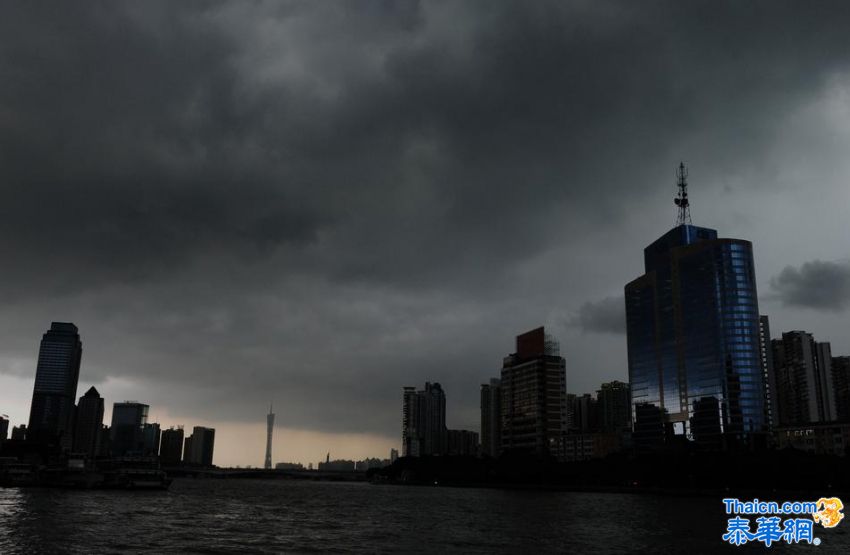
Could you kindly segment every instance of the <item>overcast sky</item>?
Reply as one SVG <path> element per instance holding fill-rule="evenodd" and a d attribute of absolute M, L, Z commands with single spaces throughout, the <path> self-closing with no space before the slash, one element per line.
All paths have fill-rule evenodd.
<path fill-rule="evenodd" d="M 216 464 L 263 464 L 265 413 L 272 401 L 278 417 L 274 461 L 386 455 L 401 444 L 401 387 L 438 380 L 447 391 L 448 426 L 477 430 L 479 385 L 498 374 L 517 334 L 543 324 L 561 340 L 570 393 L 593 392 L 603 381 L 627 379 L 622 293 L 624 284 L 643 273 L 642 249 L 675 224 L 675 170 L 680 160 L 688 164 L 693 222 L 753 242 L 761 313 L 770 314 L 774 335 L 792 329 L 809 330 L 840 354 L 850 354 L 850 46 L 850 5 L 845 2 L 592 2 L 190 2 L 10 3 L 0 18 L 0 407 L 17 424 L 27 420 L 40 338 L 53 320 L 72 321 L 80 327 L 84 350 L 78 396 L 94 383 L 108 402 L 136 399 L 150 404 L 153 421 L 217 427 Z"/>

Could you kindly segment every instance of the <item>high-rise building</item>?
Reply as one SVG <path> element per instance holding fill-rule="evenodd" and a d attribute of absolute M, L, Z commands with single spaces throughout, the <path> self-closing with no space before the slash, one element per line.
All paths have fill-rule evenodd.
<path fill-rule="evenodd" d="M 184 461 L 190 464 L 207 467 L 212 466 L 213 462 L 215 429 L 198 426 L 194 426 L 192 435 L 186 441 L 186 447 L 184 451 Z"/>
<path fill-rule="evenodd" d="M 679 196 L 675 199 L 679 210 L 678 225 L 644 249 L 645 274 L 625 285 L 628 361 L 636 448 L 643 437 L 657 441 L 659 418 L 665 435 L 678 435 L 693 439 L 692 422 L 698 409 L 701 428 L 720 428 L 726 446 L 766 438 L 765 400 L 759 345 L 759 313 L 751 242 L 739 239 L 719 238 L 716 230 L 691 225 L 684 165 L 679 166 Z M 702 412 L 715 399 L 720 410 L 709 416 Z M 717 419 L 717 426 L 710 426 L 703 418 Z M 650 419 L 640 423 L 640 416 Z"/>
<path fill-rule="evenodd" d="M 272 405 L 267 416 L 267 438 L 264 468 L 267 469 L 272 469 L 272 444 L 274 424 L 275 415 L 272 410 Z"/>
<path fill-rule="evenodd" d="M 390 457 L 389 459 L 391 464 L 395 462 L 398 458 L 399 454 L 398 450 L 394 448 L 390 448 Z"/>
<path fill-rule="evenodd" d="M 573 432 L 590 432 L 599 431 L 600 427 L 599 410 L 599 406 L 597 400 L 590 394 L 575 395 L 569 394 L 566 396 L 567 410 L 567 430 Z"/>
<path fill-rule="evenodd" d="M 499 378 L 492 378 L 489 383 L 481 385 L 480 399 L 481 421 L 481 454 L 495 458 L 500 454 L 501 446 L 501 386 Z"/>
<path fill-rule="evenodd" d="M 440 384 L 427 382 L 424 390 L 417 391 L 414 387 L 405 387 L 403 395 L 403 423 L 402 446 L 404 456 L 414 456 L 439 455 L 447 453 L 447 443 L 446 414 L 445 410 L 446 402 L 445 394 Z"/>
<path fill-rule="evenodd" d="M 122 403 L 114 403 L 110 431 L 111 448 L 113 456 L 134 456 L 141 455 L 144 450 L 144 429 L 147 422 L 149 406 L 135 401 L 126 401 Z"/>
<path fill-rule="evenodd" d="M 811 334 L 804 331 L 797 330 L 783 333 L 781 339 L 771 340 L 775 376 L 778 422 L 783 427 L 834 421 L 836 417 L 836 407 L 833 384 L 832 361 L 829 343 L 818 343 Z"/>
<path fill-rule="evenodd" d="M 597 393 L 597 403 L 599 419 L 599 426 L 601 430 L 610 432 L 627 430 L 631 430 L 631 401 L 629 384 L 614 380 L 607 383 L 603 383 Z"/>
<path fill-rule="evenodd" d="M 556 340 L 545 332 L 542 326 L 516 337 L 516 351 L 504 359 L 501 374 L 502 402 L 502 451 L 523 451 L 539 455 L 550 454 L 562 458 L 562 437 L 566 431 L 566 378 L 564 358 L 560 356 L 560 349 Z"/>
<path fill-rule="evenodd" d="M 82 348 L 78 329 L 73 323 L 53 322 L 50 329 L 43 336 L 40 346 L 27 435 L 27 440 L 61 445 L 63 449 L 71 449 L 73 416 L 81 360 Z"/>
<path fill-rule="evenodd" d="M 172 427 L 162 431 L 161 435 L 160 452 L 160 460 L 162 465 L 175 466 L 180 464 L 183 455 L 184 433 L 182 426 L 176 428 Z"/>
<path fill-rule="evenodd" d="M 762 377 L 765 394 L 765 409 L 768 428 L 771 429 L 778 424 L 777 415 L 777 391 L 776 376 L 774 367 L 769 320 L 768 315 L 760 315 L 759 320 L 759 346 L 760 358 L 762 369 Z"/>
<path fill-rule="evenodd" d="M 464 456 L 477 456 L 479 449 L 479 434 L 473 431 L 465 430 L 457 430 L 449 429 L 447 432 L 447 452 L 449 455 Z"/>
<path fill-rule="evenodd" d="M 833 357 L 831 362 L 833 376 L 834 394 L 836 409 L 836 419 L 841 422 L 850 422 L 850 357 L 846 356 L 840 356 L 838 357 Z"/>
<path fill-rule="evenodd" d="M 145 423 L 142 428 L 142 454 L 146 456 L 159 456 L 161 437 L 161 429 L 159 423 Z"/>
<path fill-rule="evenodd" d="M 8 438 L 9 421 L 6 415 L 0 415 L 0 443 Z"/>
<path fill-rule="evenodd" d="M 73 441 L 73 452 L 78 453 L 83 453 L 92 458 L 98 456 L 104 411 L 104 400 L 93 386 L 78 400 L 75 430 Z"/>
<path fill-rule="evenodd" d="M 27 433 L 27 426 L 22 424 L 12 428 L 11 435 L 10 439 L 18 441 L 22 441 L 26 439 Z"/>

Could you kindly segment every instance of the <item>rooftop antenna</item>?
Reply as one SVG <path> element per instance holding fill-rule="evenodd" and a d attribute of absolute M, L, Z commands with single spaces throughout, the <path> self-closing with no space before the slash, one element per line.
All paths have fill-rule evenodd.
<path fill-rule="evenodd" d="M 677 180 L 678 194 L 674 201 L 678 209 L 676 225 L 692 225 L 687 189 L 687 180 L 688 172 L 683 162 L 680 162 L 677 172 Z"/>

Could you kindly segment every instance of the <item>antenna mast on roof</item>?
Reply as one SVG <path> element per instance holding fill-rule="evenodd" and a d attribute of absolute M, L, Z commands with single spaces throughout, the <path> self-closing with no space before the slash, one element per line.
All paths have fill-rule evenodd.
<path fill-rule="evenodd" d="M 678 209 L 676 225 L 690 225 L 692 224 L 687 191 L 687 169 L 682 161 L 677 171 L 677 178 L 678 194 L 674 201 Z"/>

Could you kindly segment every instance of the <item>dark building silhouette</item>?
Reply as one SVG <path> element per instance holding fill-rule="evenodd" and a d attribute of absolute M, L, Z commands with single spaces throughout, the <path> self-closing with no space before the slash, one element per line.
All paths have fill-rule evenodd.
<path fill-rule="evenodd" d="M 60 444 L 64 450 L 71 449 L 72 445 L 74 406 L 80 368 L 82 349 L 78 328 L 73 323 L 53 322 L 50 329 L 43 336 L 40 346 L 27 435 L 27 441 Z"/>
<path fill-rule="evenodd" d="M 600 430 L 599 406 L 597 401 L 592 395 L 588 394 L 577 395 L 569 394 L 566 396 L 567 414 L 567 430 L 571 432 L 591 432 Z"/>
<path fill-rule="evenodd" d="M 73 452 L 78 453 L 84 453 L 89 457 L 96 457 L 99 452 L 100 438 L 103 425 L 104 401 L 93 385 L 79 400 L 76 413 L 76 421 L 73 445 Z"/>
<path fill-rule="evenodd" d="M 121 403 L 114 403 L 111 424 L 111 450 L 113 456 L 137 456 L 143 454 L 145 445 L 144 436 L 144 428 L 147 422 L 149 406 L 135 401 L 126 401 Z"/>
<path fill-rule="evenodd" d="M 701 399 L 694 399 L 690 427 L 692 438 L 699 447 L 709 451 L 720 450 L 725 448 L 721 425 L 723 421 L 722 407 L 718 399 L 713 396 L 707 396 Z"/>
<path fill-rule="evenodd" d="M 403 456 L 409 456 L 441 455 L 447 453 L 447 443 L 446 414 L 445 410 L 446 402 L 445 394 L 440 384 L 427 382 L 424 390 L 416 391 L 414 387 L 405 387 L 403 395 L 403 429 L 402 440 Z"/>
<path fill-rule="evenodd" d="M 832 358 L 832 367 L 834 391 L 836 410 L 836 419 L 841 422 L 850 422 L 850 357 L 846 356 L 840 356 Z"/>
<path fill-rule="evenodd" d="M 148 456 L 158 456 L 160 448 L 161 434 L 160 425 L 157 423 L 145 423 L 142 429 L 142 444 L 143 442 L 142 454 Z"/>
<path fill-rule="evenodd" d="M 799 330 L 782 333 L 782 339 L 772 340 L 773 363 L 775 372 L 777 407 L 779 427 L 785 427 L 834 421 L 837 415 L 836 411 L 835 392 L 833 384 L 832 360 L 829 343 L 817 343 L 811 333 Z"/>
<path fill-rule="evenodd" d="M 603 383 L 597 393 L 597 403 L 599 418 L 599 428 L 603 431 L 611 432 L 631 429 L 631 401 L 629 384 L 617 380 L 607 383 Z"/>
<path fill-rule="evenodd" d="M 8 439 L 9 420 L 4 415 L 0 417 L 0 442 L 4 441 L 4 440 Z"/>
<path fill-rule="evenodd" d="M 769 320 L 768 315 L 760 315 L 759 320 L 759 348 L 765 396 L 765 405 L 766 421 L 769 429 L 771 430 L 778 425 L 778 408 L 776 375 L 774 365 Z"/>
<path fill-rule="evenodd" d="M 160 447 L 160 456 L 161 464 L 173 466 L 179 465 L 182 459 L 184 442 L 184 431 L 182 427 L 172 428 L 162 431 Z"/>
<path fill-rule="evenodd" d="M 186 439 L 184 450 L 184 462 L 196 466 L 210 467 L 213 463 L 215 433 L 215 429 L 198 426 L 194 426 L 192 435 Z"/>
<path fill-rule="evenodd" d="M 566 385 L 565 362 L 561 356 L 558 342 L 551 336 L 546 334 L 543 326 L 520 335 L 516 339 L 516 352 L 504 358 L 501 376 L 502 400 L 502 450 L 523 451 L 540 455 L 550 454 L 557 457 L 562 457 L 562 437 L 566 431 Z"/>
<path fill-rule="evenodd" d="M 27 426 L 23 424 L 12 428 L 11 435 L 10 439 L 17 441 L 25 441 L 27 434 Z"/>
<path fill-rule="evenodd" d="M 275 415 L 272 410 L 272 406 L 270 404 L 270 409 L 267 418 L 267 437 L 266 450 L 264 464 L 264 469 L 272 469 L 272 447 L 274 424 Z"/>
<path fill-rule="evenodd" d="M 481 399 L 480 403 L 481 413 L 481 454 L 487 456 L 496 457 L 500 454 L 501 442 L 501 388 L 500 379 L 494 378 L 488 384 L 481 384 Z"/>
<path fill-rule="evenodd" d="M 447 450 L 449 455 L 468 456 L 477 456 L 479 452 L 479 434 L 473 431 L 465 430 L 457 430 L 449 429 L 447 432 L 447 439 L 448 445 Z"/>
<path fill-rule="evenodd" d="M 716 414 L 719 428 L 736 443 L 765 440 L 767 429 L 762 364 L 759 347 L 759 313 L 751 242 L 738 239 L 718 238 L 716 230 L 693 226 L 690 222 L 684 166 L 680 164 L 679 181 L 680 193 L 676 201 L 680 209 L 679 224 L 644 249 L 645 274 L 625 285 L 629 377 L 636 436 L 639 406 L 645 419 L 650 417 L 649 404 L 658 409 L 650 420 L 655 430 L 655 416 L 662 415 L 674 436 L 692 437 L 691 423 L 696 400 L 714 397 L 722 407 Z"/>
<path fill-rule="evenodd" d="M 633 438 L 634 446 L 637 452 L 642 453 L 652 452 L 664 446 L 666 438 L 666 418 L 663 409 L 652 403 L 639 403 L 633 405 L 634 416 L 633 429 Z"/>

